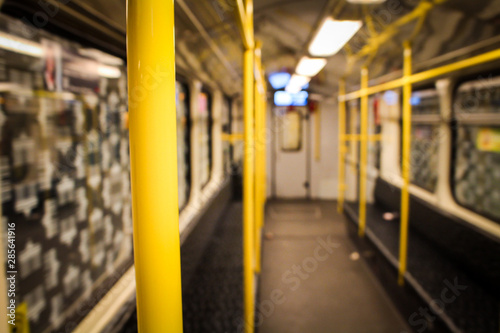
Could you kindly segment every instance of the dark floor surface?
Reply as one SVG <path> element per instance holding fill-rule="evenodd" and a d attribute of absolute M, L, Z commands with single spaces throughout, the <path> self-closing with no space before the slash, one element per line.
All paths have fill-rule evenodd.
<path fill-rule="evenodd" d="M 242 302 L 243 298 L 242 281 L 242 208 L 241 202 L 235 202 L 230 204 L 227 211 L 218 223 L 211 239 L 197 267 L 186 267 L 186 269 L 194 269 L 194 274 L 189 274 L 190 279 L 186 279 L 187 274 L 183 274 L 182 287 L 184 333 L 230 333 L 237 332 L 242 323 L 243 313 Z M 134 311 L 121 333 L 137 333 L 137 322 L 136 315 Z"/>
<path fill-rule="evenodd" d="M 226 213 L 218 224 L 198 267 L 190 281 L 183 281 L 183 307 L 184 333 L 199 333 L 203 332 L 224 333 L 230 333 L 237 332 L 242 322 L 243 314 L 242 259 L 242 202 L 233 202 Z"/>
<path fill-rule="evenodd" d="M 263 245 L 263 264 L 260 282 L 257 321 L 259 333 L 301 332 L 328 333 L 334 332 L 351 333 L 392 333 L 411 332 L 408 325 L 395 308 L 363 259 L 359 257 L 354 246 L 347 233 L 344 217 L 336 212 L 334 201 L 271 201 L 267 208 Z"/>
<path fill-rule="evenodd" d="M 260 333 L 337 333 L 401 333 L 412 332 L 394 307 L 363 259 L 358 257 L 354 245 L 347 235 L 344 217 L 336 212 L 334 202 L 318 201 L 271 201 L 267 208 L 264 232 L 262 272 L 259 285 L 256 318 L 256 331 Z M 242 314 L 242 213 L 242 203 L 232 203 L 227 212 L 219 222 L 204 254 L 190 280 L 183 279 L 183 316 L 185 333 L 226 333 L 241 332 Z M 137 332 L 137 324 L 134 313 L 122 333 Z"/>
<path fill-rule="evenodd" d="M 449 319 L 452 329 L 463 332 L 472 333 L 495 333 L 499 332 L 498 316 L 500 307 L 497 298 L 490 293 L 467 272 L 457 265 L 438 248 L 419 233 L 412 229 L 409 231 L 408 272 L 413 278 L 418 290 L 424 291 L 431 299 L 440 300 L 447 283 L 456 281 L 467 288 L 451 302 L 445 304 L 443 315 Z M 384 211 L 370 203 L 367 207 L 367 233 L 369 238 L 375 238 L 378 245 L 384 249 L 393 262 L 397 262 L 399 247 L 399 220 L 391 221 L 386 221 L 381 217 Z M 348 202 L 345 207 L 347 214 L 353 216 L 353 220 L 357 220 L 358 202 Z"/>

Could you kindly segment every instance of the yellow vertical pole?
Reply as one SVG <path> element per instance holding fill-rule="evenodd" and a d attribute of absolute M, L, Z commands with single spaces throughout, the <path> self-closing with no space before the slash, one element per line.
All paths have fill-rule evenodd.
<path fill-rule="evenodd" d="M 338 125 L 339 133 L 338 164 L 338 170 L 339 174 L 338 179 L 338 196 L 337 209 L 339 213 L 343 213 L 344 198 L 345 188 L 345 159 L 344 161 L 346 150 L 347 152 L 346 145 L 345 135 L 346 129 L 346 103 L 343 98 L 345 94 L 345 82 L 343 79 L 339 81 L 339 98 L 339 107 Z"/>
<path fill-rule="evenodd" d="M 412 53 L 410 44 L 407 42 L 404 46 L 403 85 L 403 95 L 402 140 L 402 173 L 403 183 L 401 191 L 400 247 L 399 250 L 399 268 L 398 281 L 399 285 L 404 285 L 404 275 L 406 271 L 407 263 L 408 236 L 409 216 L 409 193 L 410 171 L 411 128 L 411 116 L 412 112 L 410 100 L 412 89 L 410 79 L 412 72 Z"/>
<path fill-rule="evenodd" d="M 255 176 L 254 153 L 255 155 L 254 126 L 254 47 L 253 43 L 244 51 L 243 68 L 244 73 L 243 82 L 244 126 L 244 154 L 243 187 L 243 232 L 244 288 L 244 303 L 245 333 L 254 333 L 254 328 L 254 254 L 255 252 L 254 247 L 255 201 L 254 192 Z M 246 21 L 243 24 L 247 34 L 253 36 L 253 0 L 245 0 Z"/>
<path fill-rule="evenodd" d="M 253 332 L 253 319 L 254 297 L 253 293 L 254 265 L 254 217 L 254 142 L 253 87 L 253 50 L 246 50 L 244 53 L 244 134 L 245 149 L 244 156 L 243 199 L 243 224 L 244 238 L 243 242 L 244 250 L 244 270 L 245 306 L 246 332 Z"/>
<path fill-rule="evenodd" d="M 261 228 L 263 227 L 265 222 L 265 207 L 267 200 L 267 139 L 267 132 L 268 134 L 267 127 L 267 85 L 265 79 L 265 72 L 263 67 L 262 72 L 262 79 L 264 87 L 263 91 L 264 91 L 263 95 L 261 99 L 262 107 L 262 114 L 261 112 L 262 120 L 262 126 L 263 130 L 262 135 L 262 157 L 263 155 L 262 164 L 262 191 L 263 211 L 264 217 L 261 222 L 262 222 Z"/>
<path fill-rule="evenodd" d="M 255 272 L 260 274 L 261 268 L 261 228 L 263 224 L 263 199 L 262 194 L 263 171 L 262 167 L 264 147 L 262 140 L 263 125 L 262 120 L 262 95 L 263 89 L 261 71 L 261 44 L 258 40 L 255 44 L 255 71 L 256 75 L 259 75 L 259 79 L 256 78 L 254 88 L 255 122 L 255 203 Z"/>
<path fill-rule="evenodd" d="M 360 134 L 360 163 L 359 186 L 359 228 L 358 233 L 360 237 L 364 237 L 366 226 L 366 194 L 367 172 L 368 142 L 368 96 L 366 93 L 368 86 L 368 69 L 364 66 L 361 71 L 361 90 L 362 92 L 360 110 L 360 121 L 361 125 Z"/>
<path fill-rule="evenodd" d="M 134 250 L 137 293 L 138 327 L 140 332 L 182 332 L 181 268 L 178 213 L 177 158 L 175 90 L 174 5 L 173 1 L 153 0 L 128 0 L 127 38 L 130 126 L 130 145 Z"/>

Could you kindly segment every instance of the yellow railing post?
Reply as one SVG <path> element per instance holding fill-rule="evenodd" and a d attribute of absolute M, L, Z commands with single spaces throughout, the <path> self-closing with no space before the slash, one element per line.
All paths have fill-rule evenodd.
<path fill-rule="evenodd" d="M 261 268 L 261 230 L 263 223 L 264 216 L 263 207 L 263 170 L 262 165 L 264 156 L 265 148 L 262 141 L 263 123 L 262 115 L 263 111 L 262 107 L 263 83 L 261 57 L 261 44 L 258 40 L 255 44 L 255 72 L 257 76 L 255 80 L 254 92 L 255 96 L 254 102 L 255 108 L 255 272 L 260 274 Z"/>
<path fill-rule="evenodd" d="M 337 209 L 339 213 L 343 213 L 344 198 L 345 188 L 345 161 L 344 159 L 346 151 L 346 142 L 345 138 L 346 126 L 346 104 L 344 99 L 339 98 L 339 109 L 338 123 L 339 132 L 338 171 L 338 196 Z M 339 97 L 346 95 L 345 94 L 345 81 L 340 79 L 339 84 Z"/>
<path fill-rule="evenodd" d="M 254 160 L 254 135 L 253 82 L 253 50 L 245 50 L 244 55 L 244 148 L 243 195 L 243 226 L 244 280 L 245 316 L 245 333 L 253 332 L 254 304 L 254 289 L 253 285 L 254 281 L 254 227 L 255 218 L 254 209 L 255 204 L 254 199 L 254 177 L 255 173 Z"/>
<path fill-rule="evenodd" d="M 494 61 L 500 59 L 500 49 L 497 49 L 475 56 L 470 57 L 456 62 L 413 74 L 408 77 L 409 83 L 413 84 L 441 76 L 467 68 Z M 366 94 L 371 95 L 388 90 L 394 89 L 404 86 L 404 81 L 402 77 L 394 80 L 373 86 L 369 87 Z M 363 91 L 359 90 L 348 93 L 344 96 L 343 100 L 347 101 L 359 98 L 363 95 Z"/>
<path fill-rule="evenodd" d="M 403 83 L 403 94 L 402 139 L 402 172 L 403 184 L 401 190 L 400 244 L 399 253 L 399 270 L 398 281 L 399 285 L 404 285 L 404 275 L 406 271 L 407 263 L 408 234 L 409 218 L 409 193 L 410 171 L 411 130 L 411 117 L 412 111 L 410 102 L 412 87 L 410 80 L 412 73 L 412 53 L 410 43 L 405 43 L 404 48 Z"/>
<path fill-rule="evenodd" d="M 181 272 L 178 209 L 176 121 L 174 22 L 174 1 L 152 0 L 128 0 L 127 37 L 130 125 L 130 146 L 134 239 L 134 250 L 137 293 L 138 326 L 140 332 L 182 332 Z"/>
<path fill-rule="evenodd" d="M 254 239 L 255 231 L 255 166 L 254 112 L 254 54 L 253 31 L 253 0 L 245 0 L 245 22 L 242 22 L 246 36 L 251 36 L 252 40 L 246 48 L 244 52 L 243 71 L 243 82 L 244 126 L 244 148 L 243 193 L 243 237 L 244 283 L 244 317 L 245 333 L 254 333 L 254 263 L 255 243 Z"/>
<path fill-rule="evenodd" d="M 359 227 L 358 234 L 360 237 L 364 237 L 366 226 L 366 194 L 367 172 L 368 142 L 368 95 L 366 94 L 368 86 L 368 69 L 364 66 L 361 71 L 361 90 L 363 92 L 360 103 L 360 121 L 361 125 L 360 132 L 360 159 L 359 164 L 360 168 L 359 179 Z"/>
<path fill-rule="evenodd" d="M 267 200 L 267 138 L 267 133 L 268 135 L 267 126 L 267 85 L 265 79 L 265 72 L 262 68 L 263 94 L 261 101 L 262 103 L 262 114 L 261 112 L 262 120 L 262 128 L 263 128 L 261 140 L 262 140 L 262 157 L 263 155 L 262 164 L 262 194 L 263 216 L 262 223 L 261 227 L 264 227 L 265 221 L 265 208 Z"/>

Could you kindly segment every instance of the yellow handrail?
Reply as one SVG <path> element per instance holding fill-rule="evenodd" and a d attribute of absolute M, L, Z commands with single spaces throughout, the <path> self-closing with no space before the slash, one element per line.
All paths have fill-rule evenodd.
<path fill-rule="evenodd" d="M 248 1 L 240 0 L 236 0 L 236 4 L 235 11 L 236 9 L 238 27 L 239 27 L 245 49 L 250 49 L 254 47 L 254 42 L 253 23 L 251 29 L 249 28 L 248 21 L 251 20 L 253 21 L 253 3 L 251 3 L 252 14 L 250 19 L 250 13 L 247 12 L 248 6 Z"/>
<path fill-rule="evenodd" d="M 405 82 L 403 86 L 403 106 L 402 129 L 402 172 L 403 184 L 401 190 L 401 207 L 400 230 L 399 266 L 398 279 L 399 286 L 404 284 L 404 275 L 406 271 L 407 263 L 408 234 L 409 216 L 409 193 L 410 171 L 411 129 L 411 118 L 412 110 L 410 100 L 411 99 L 412 87 L 409 77 L 411 76 L 412 66 L 412 51 L 409 43 L 405 43 L 404 50 L 403 79 Z"/>
<path fill-rule="evenodd" d="M 243 189 L 243 243 L 244 277 L 244 288 L 245 332 L 249 333 L 253 332 L 254 304 L 254 289 L 253 285 L 254 281 L 254 233 L 255 215 L 254 178 L 255 174 L 254 155 L 254 130 L 253 119 L 254 121 L 253 96 L 254 83 L 253 74 L 253 50 L 244 50 L 244 125 L 245 129 L 244 138 L 245 145 L 244 152 Z"/>
<path fill-rule="evenodd" d="M 339 213 L 343 213 L 344 198 L 345 188 L 345 165 L 344 158 L 347 151 L 346 142 L 346 112 L 345 101 L 339 99 L 339 115 L 338 119 L 339 123 L 339 153 L 338 157 L 339 161 L 338 171 L 339 169 L 338 190 L 338 196 L 337 209 Z M 345 95 L 345 80 L 340 80 L 339 85 L 339 95 Z"/>
<path fill-rule="evenodd" d="M 366 225 L 366 194 L 367 172 L 368 146 L 368 95 L 362 95 L 360 103 L 360 120 L 361 124 L 360 133 L 361 142 L 360 149 L 360 173 L 359 178 L 360 182 L 359 187 L 359 214 L 358 235 L 364 238 Z M 368 87 L 368 70 L 365 66 L 361 71 L 361 89 L 365 91 Z"/>
<path fill-rule="evenodd" d="M 127 39 L 130 123 L 130 146 L 134 239 L 134 250 L 137 293 L 138 327 L 140 332 L 182 332 L 181 272 L 178 209 L 176 120 L 175 91 L 174 1 L 153 0 L 128 0 Z"/>
<path fill-rule="evenodd" d="M 254 333 L 254 311 L 255 305 L 254 296 L 254 292 L 255 232 L 255 146 L 254 119 L 255 119 L 254 108 L 254 83 L 255 79 L 254 46 L 253 11 L 253 0 L 236 0 L 236 11 L 242 35 L 243 43 L 245 48 L 243 62 L 243 96 L 244 118 L 244 140 L 243 185 L 243 266 L 244 300 L 244 329 L 245 333 Z"/>
<path fill-rule="evenodd" d="M 445 0 L 432 0 L 434 1 L 424 0 L 419 3 L 412 11 L 400 17 L 395 21 L 386 26 L 380 33 L 376 33 L 373 27 L 369 28 L 373 21 L 372 17 L 368 14 L 364 17 L 370 31 L 370 36 L 367 41 L 365 46 L 355 54 L 350 56 L 348 59 L 349 66 L 348 71 L 350 71 L 357 60 L 361 59 L 364 57 L 368 56 L 373 59 L 381 45 L 383 45 L 388 42 L 397 34 L 401 27 L 414 21 L 418 21 L 412 35 L 415 35 L 420 29 L 422 23 L 429 11 L 437 5 L 447 1 Z"/>
<path fill-rule="evenodd" d="M 360 141 L 362 136 L 358 134 L 347 134 L 342 136 L 342 138 L 345 142 L 345 140 Z M 380 134 L 369 134 L 368 136 L 367 134 L 367 140 L 370 142 L 382 141 L 382 135 Z"/>
<path fill-rule="evenodd" d="M 244 139 L 244 135 L 241 133 L 235 133 L 231 134 L 223 133 L 221 137 L 221 138 L 223 141 L 227 141 L 233 144 L 237 141 L 243 141 Z"/>
<path fill-rule="evenodd" d="M 409 198 L 411 135 L 411 105 L 410 103 L 412 84 L 435 78 L 450 73 L 500 59 L 500 49 L 491 51 L 446 65 L 418 73 L 412 74 L 412 63 L 411 48 L 407 42 L 404 47 L 404 60 L 403 77 L 371 87 L 365 87 L 365 83 L 362 81 L 361 89 L 350 93 L 346 93 L 341 81 L 338 98 L 339 104 L 339 122 L 342 122 L 342 113 L 345 112 L 345 102 L 351 100 L 362 98 L 381 92 L 397 88 L 403 87 L 403 134 L 402 173 L 403 183 L 401 195 L 401 217 L 400 238 L 398 280 L 399 285 L 404 285 L 404 277 L 407 267 L 408 237 L 409 221 Z M 363 144 L 363 138 L 354 134 L 342 135 L 346 131 L 339 128 L 339 204 L 338 211 L 343 211 L 340 206 L 344 199 L 344 192 L 345 188 L 342 162 L 344 161 L 343 151 L 345 151 L 345 140 L 350 140 L 352 145 L 360 137 Z M 381 140 L 381 136 L 373 135 L 367 136 L 367 141 L 374 141 Z M 362 171 L 359 179 L 362 181 Z M 361 192 L 360 194 L 360 206 L 361 208 Z M 360 221 L 362 220 L 360 208 Z M 362 125 L 364 118 L 362 114 Z"/>
<path fill-rule="evenodd" d="M 258 40 L 255 45 L 255 72 L 259 79 L 256 78 L 254 90 L 255 106 L 255 227 L 255 272 L 260 274 L 261 268 L 261 228 L 263 224 L 264 215 L 263 208 L 263 195 L 262 191 L 263 173 L 264 171 L 262 166 L 265 149 L 261 139 L 261 135 L 264 128 L 262 116 L 263 115 L 262 102 L 263 88 L 262 84 L 263 80 L 262 74 L 261 53 L 261 44 Z"/>
<path fill-rule="evenodd" d="M 261 222 L 262 222 L 261 228 L 263 228 L 265 223 L 265 208 L 267 200 L 267 132 L 267 86 L 264 74 L 265 72 L 263 67 L 262 71 L 263 79 L 263 89 L 264 93 L 261 99 L 262 107 L 262 111 L 263 111 L 261 115 L 262 119 L 262 131 L 260 135 L 261 144 L 263 148 L 262 153 L 261 151 L 263 157 L 262 162 L 262 167 L 263 171 L 262 178 L 262 197 L 263 213 L 264 217 Z"/>
<path fill-rule="evenodd" d="M 492 51 L 453 63 L 418 73 L 413 74 L 405 78 L 409 83 L 414 84 L 422 81 L 427 80 L 453 72 L 485 63 L 500 59 L 500 49 Z M 365 90 L 360 89 L 360 90 L 338 96 L 339 101 L 347 101 L 357 99 L 364 95 L 371 95 L 388 90 L 402 87 L 405 81 L 402 77 L 388 82 L 374 86 L 369 87 Z"/>

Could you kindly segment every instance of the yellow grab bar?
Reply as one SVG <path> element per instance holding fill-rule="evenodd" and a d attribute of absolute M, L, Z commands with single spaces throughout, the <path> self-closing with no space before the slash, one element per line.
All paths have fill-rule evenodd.
<path fill-rule="evenodd" d="M 265 148 L 261 139 L 261 135 L 263 130 L 263 123 L 262 114 L 263 112 L 261 99 L 264 92 L 262 84 L 263 80 L 262 76 L 258 79 L 254 79 L 254 96 L 255 118 L 255 194 L 255 222 L 254 226 L 255 232 L 255 259 L 254 264 L 256 273 L 260 273 L 261 269 L 261 230 L 263 223 L 264 216 L 263 211 L 262 183 L 263 179 L 263 170 L 262 166 Z M 255 44 L 254 56 L 255 68 L 255 72 L 257 75 L 262 75 L 261 51 L 261 44 L 258 40 Z"/>
<path fill-rule="evenodd" d="M 360 120 L 361 124 L 360 133 L 360 162 L 359 185 L 359 226 L 358 233 L 360 237 L 364 237 L 366 225 L 366 194 L 368 147 L 368 95 L 362 95 L 360 103 Z M 364 67 L 361 72 L 361 89 L 365 91 L 368 87 L 368 69 Z"/>
<path fill-rule="evenodd" d="M 412 68 L 412 52 L 409 43 L 405 43 L 404 50 L 403 78 L 406 82 L 403 86 L 403 104 L 402 131 L 402 172 L 403 184 L 401 190 L 401 206 L 399 262 L 398 285 L 404 285 L 404 275 L 406 271 L 407 263 L 408 236 L 409 216 L 409 193 L 410 171 L 411 129 L 411 118 L 412 110 L 410 101 L 412 90 L 410 79 Z"/>
<path fill-rule="evenodd" d="M 345 163 L 344 161 L 346 150 L 347 152 L 345 139 L 347 139 L 345 134 L 346 130 L 346 102 L 339 99 L 339 115 L 338 119 L 339 123 L 339 150 L 338 159 L 339 163 L 338 168 L 339 172 L 338 189 L 338 196 L 337 209 L 339 213 L 343 213 L 344 198 L 345 188 Z M 345 93 L 345 81 L 341 80 L 339 83 L 339 96 L 343 96 Z"/>
<path fill-rule="evenodd" d="M 176 115 L 174 24 L 174 1 L 154 0 L 129 0 L 127 14 L 127 39 L 129 102 L 130 144 L 134 253 L 137 290 L 138 332 L 172 332 L 179 333 L 183 331 L 182 314 L 180 250 L 178 210 Z"/>

